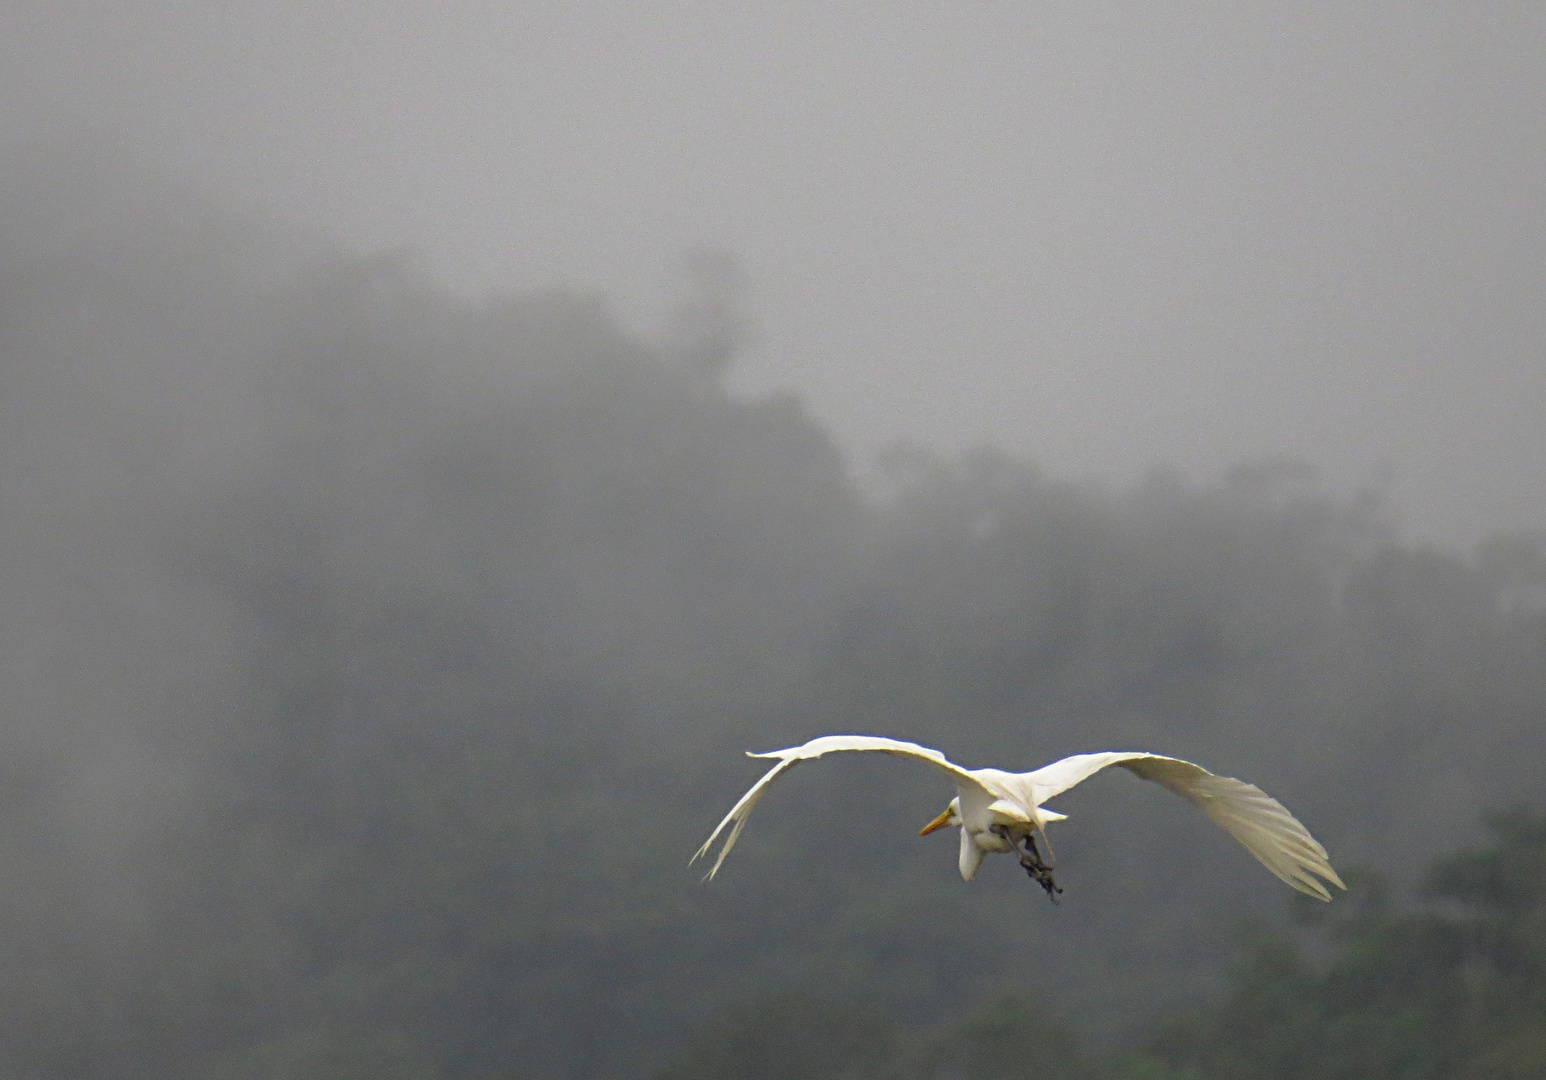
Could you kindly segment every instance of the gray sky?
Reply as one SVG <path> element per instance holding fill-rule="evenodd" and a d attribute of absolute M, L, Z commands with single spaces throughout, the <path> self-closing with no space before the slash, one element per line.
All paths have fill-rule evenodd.
<path fill-rule="evenodd" d="M 603 288 L 636 325 L 660 326 L 678 252 L 719 243 L 743 255 L 763 336 L 734 378 L 742 390 L 798 387 L 862 462 L 871 448 L 903 435 L 957 448 L 989 440 L 1056 471 L 1126 479 L 1162 463 L 1207 473 L 1244 457 L 1308 456 L 1340 487 L 1387 476 L 1413 535 L 1463 542 L 1494 526 L 1546 526 L 1546 9 L 1538 1 L 1421 3 L 966 0 L 777 0 L 662 3 L 649 0 L 264 0 L 13 0 L 0 7 L 0 136 L 115 129 L 176 169 L 361 245 L 417 247 L 440 278 L 468 295 L 560 282 Z"/>

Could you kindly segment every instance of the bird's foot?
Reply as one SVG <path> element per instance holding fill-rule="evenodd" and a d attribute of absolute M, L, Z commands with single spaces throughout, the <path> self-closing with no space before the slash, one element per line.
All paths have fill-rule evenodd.
<path fill-rule="evenodd" d="M 1009 836 L 1007 827 L 1000 825 L 992 826 L 992 832 L 1015 845 L 1020 853 L 1020 864 L 1030 877 L 1040 885 L 1054 904 L 1058 903 L 1058 896 L 1064 891 L 1057 884 L 1053 875 L 1053 866 L 1044 861 L 1041 856 L 1033 834 L 1026 833 L 1016 841 Z"/>
<path fill-rule="evenodd" d="M 1058 895 L 1064 891 L 1056 882 L 1053 875 L 1052 868 L 1034 861 L 1022 856 L 1021 864 L 1031 878 L 1037 882 L 1044 889 L 1052 903 L 1059 904 Z"/>

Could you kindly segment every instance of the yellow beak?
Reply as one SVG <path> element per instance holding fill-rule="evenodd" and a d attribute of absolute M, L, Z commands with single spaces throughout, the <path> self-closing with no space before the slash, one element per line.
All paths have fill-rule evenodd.
<path fill-rule="evenodd" d="M 919 832 L 919 836 L 925 836 L 933 832 L 950 824 L 951 813 L 948 807 L 947 809 L 930 822 Z"/>

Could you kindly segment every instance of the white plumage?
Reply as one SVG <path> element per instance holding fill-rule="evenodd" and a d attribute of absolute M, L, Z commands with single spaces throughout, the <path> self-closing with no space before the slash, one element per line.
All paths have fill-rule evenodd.
<path fill-rule="evenodd" d="M 1011 773 L 991 768 L 968 770 L 949 761 L 940 751 L 908 742 L 873 736 L 838 735 L 819 737 L 800 746 L 749 756 L 779 761 L 742 796 L 691 860 L 705 856 L 727 826 L 731 828 L 706 878 L 714 877 L 735 843 L 752 810 L 775 779 L 799 763 L 840 751 L 881 752 L 925 761 L 951 777 L 958 796 L 920 835 L 950 824 L 960 828 L 959 869 L 964 880 L 971 880 L 987 853 L 1019 852 L 1021 864 L 1056 900 L 1058 889 L 1034 839 L 1039 834 L 1045 842 L 1045 824 L 1065 818 L 1042 804 L 1105 768 L 1117 765 L 1194 803 L 1238 840 L 1277 877 L 1301 892 L 1329 901 L 1332 896 L 1320 879 L 1345 889 L 1324 849 L 1280 803 L 1252 784 L 1214 774 L 1200 766 L 1176 758 L 1144 752 L 1105 752 L 1071 756 L 1031 772 Z"/>

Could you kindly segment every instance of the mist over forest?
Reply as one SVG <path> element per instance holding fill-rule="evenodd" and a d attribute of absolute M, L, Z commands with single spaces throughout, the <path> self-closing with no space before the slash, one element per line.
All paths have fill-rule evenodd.
<path fill-rule="evenodd" d="M 1311 1056 L 1247 1066 L 1226 1038 L 1261 985 L 1319 1002 L 1337 986 L 1340 941 L 1461 940 L 1456 904 L 1514 933 L 1497 912 L 1546 911 L 1546 798 L 1546 541 L 1525 532 L 1499 534 L 1463 552 L 1407 544 L 1376 496 L 1328 492 L 1304 462 L 1245 462 L 1215 482 L 1163 470 L 1125 488 L 1063 479 L 988 447 L 957 457 L 899 444 L 861 486 L 840 448 L 795 395 L 732 396 L 723 385 L 746 330 L 723 257 L 697 259 L 671 335 L 651 341 L 613 317 L 604 296 L 557 289 L 472 302 L 449 295 L 407 255 L 341 251 L 122 160 L 29 148 L 10 154 L 0 179 L 0 677 L 2 684 L 0 1074 L 21 1078 L 578 1078 L 1022 1075 L 972 1049 L 1005 1031 L 1088 1057 L 1148 1047 L 1128 1077 L 1509 1076 L 1482 1033 L 1424 1071 L 1317 1071 Z M 1356 887 L 1313 926 L 1286 889 L 1193 808 L 1126 775 L 1098 777 L 1058 801 L 1059 907 L 1006 864 L 962 886 L 951 841 L 914 834 L 949 798 L 936 777 L 904 761 L 834 760 L 793 775 L 766 802 L 716 881 L 702 885 L 686 859 L 761 768 L 741 754 L 850 730 L 922 741 L 967 765 L 1025 769 L 1087 749 L 1154 749 L 1260 784 L 1307 823 Z M 778 1031 L 825 1023 L 835 1057 L 777 1060 Z M 1537 892 L 1479 893 L 1522 850 Z M 1545 1008 L 1506 1020 L 1507 1034 L 1546 1031 Z M 1546 965 L 1538 923 L 1511 956 Z M 1420 889 L 1438 879 L 1450 908 L 1425 908 Z"/>

